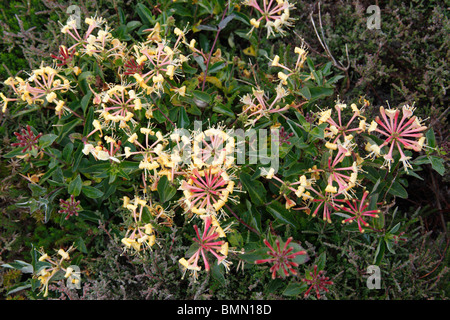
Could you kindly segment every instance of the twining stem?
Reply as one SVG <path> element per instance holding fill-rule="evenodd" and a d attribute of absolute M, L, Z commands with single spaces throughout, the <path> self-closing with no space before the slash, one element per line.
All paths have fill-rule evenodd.
<path fill-rule="evenodd" d="M 260 233 L 256 230 L 247 224 L 240 218 L 236 215 L 232 209 L 226 204 L 225 205 L 225 206 L 233 215 L 237 220 L 245 226 L 251 231 L 257 234 L 258 235 L 260 235 Z"/>
<path fill-rule="evenodd" d="M 214 41 L 207 59 L 206 68 L 204 74 L 202 85 L 202 91 L 204 91 L 206 82 L 206 79 L 209 67 L 211 57 L 213 53 L 216 43 L 218 39 L 219 34 L 222 28 L 218 27 Z M 222 21 L 223 21 L 227 12 L 227 6 L 226 6 L 223 13 L 221 20 Z"/>

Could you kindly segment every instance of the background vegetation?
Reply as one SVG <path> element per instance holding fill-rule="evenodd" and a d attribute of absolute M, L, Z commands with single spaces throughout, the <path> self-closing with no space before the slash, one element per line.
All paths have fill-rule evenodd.
<path fill-rule="evenodd" d="M 414 104 L 418 115 L 426 119 L 435 134 L 434 146 L 444 166 L 438 173 L 430 164 L 424 164 L 419 179 L 405 175 L 403 183 L 408 197 L 397 197 L 392 214 L 385 223 L 390 230 L 399 222 L 403 223 L 407 240 L 394 248 L 383 248 L 382 258 L 382 290 L 369 290 L 366 286 L 366 266 L 372 264 L 379 242 L 369 242 L 324 228 L 318 228 L 303 235 L 302 243 L 313 261 L 320 262 L 326 257 L 327 274 L 336 285 L 330 286 L 329 299 L 448 299 L 448 227 L 449 197 L 447 169 L 448 159 L 448 97 L 445 91 L 449 89 L 449 12 L 445 1 L 386 1 L 381 4 L 381 30 L 369 30 L 366 24 L 368 16 L 366 10 L 372 1 L 322 1 L 320 7 L 323 30 L 322 41 L 326 41 L 332 57 L 327 54 L 314 31 L 312 19 L 319 25 L 319 7 L 317 1 L 296 1 L 292 14 L 298 21 L 285 37 L 262 42 L 260 50 L 283 57 L 303 38 L 310 52 L 309 56 L 318 69 L 333 60 L 333 71 L 343 77 L 336 84 L 333 94 L 322 99 L 320 104 L 331 105 L 339 96 L 348 101 L 357 101 L 361 96 L 370 101 L 374 112 L 388 100 L 390 105 Z M 76 243 L 81 249 L 72 259 L 85 270 L 82 291 L 74 292 L 67 289 L 63 282 L 53 285 L 54 297 L 77 299 L 228 299 L 289 299 L 300 297 L 296 285 L 289 287 L 281 279 L 271 280 L 267 270 L 247 272 L 234 271 L 223 280 L 207 276 L 195 284 L 180 279 L 179 267 L 173 262 L 186 251 L 185 236 L 174 231 L 165 233 L 166 243 L 173 244 L 149 255 L 152 264 L 144 263 L 140 257 L 123 254 L 118 235 L 123 227 L 110 216 L 100 222 L 95 215 L 61 223 L 55 219 L 48 221 L 42 208 L 31 209 L 20 204 L 38 191 L 29 188 L 28 181 L 19 173 L 21 164 L 13 158 L 0 157 L 0 263 L 18 260 L 29 261 L 32 246 L 52 250 L 68 243 Z M 39 67 L 42 60 L 51 63 L 50 53 L 56 53 L 65 36 L 60 33 L 60 24 L 67 20 L 68 1 L 31 0 L 27 1 L 5 1 L 0 4 L 0 28 L 2 39 L 0 46 L 0 81 L 10 76 L 24 75 L 24 71 Z M 155 18 L 164 12 L 166 3 L 155 5 L 154 1 L 120 0 L 77 0 L 83 18 L 96 13 L 118 29 L 124 39 L 136 36 L 136 31 L 127 22 L 142 21 L 143 17 L 136 8 L 141 2 Z M 13 134 L 26 123 L 38 129 L 49 125 L 44 116 L 26 114 L 15 116 L 0 113 L 0 156 L 12 151 Z M 21 291 L 6 295 L 28 277 L 17 270 L 1 268 L 0 273 L 0 297 L 4 299 L 24 299 L 37 298 L 33 292 Z M 218 40 L 218 48 L 234 43 L 233 51 L 225 54 L 244 60 L 249 59 L 245 52 L 248 46 L 239 37 L 224 30 Z M 187 20 L 182 4 L 174 5 L 167 24 Z M 120 199 L 111 199 L 104 209 L 112 211 L 121 205 Z M 199 34 L 198 39 L 201 46 L 211 46 L 211 40 Z M 217 22 L 218 17 L 203 16 L 203 24 Z"/>

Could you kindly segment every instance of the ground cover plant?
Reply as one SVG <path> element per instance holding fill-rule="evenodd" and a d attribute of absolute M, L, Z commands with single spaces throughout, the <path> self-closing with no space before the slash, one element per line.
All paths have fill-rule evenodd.
<path fill-rule="evenodd" d="M 48 14 L 50 23 L 26 30 L 18 12 L 19 32 L 11 21 L 3 22 L 3 42 L 13 49 L 3 53 L 1 108 L 1 231 L 1 294 L 8 299 L 447 299 L 448 291 L 447 178 L 446 68 L 437 65 L 448 56 L 445 37 L 431 35 L 427 54 L 419 50 L 423 33 L 448 31 L 448 17 L 426 3 L 414 6 L 388 4 L 381 10 L 382 26 L 372 29 L 368 3 L 303 2 L 258 0 L 238 1 L 160 1 L 155 2 L 133 1 L 91 1 L 77 5 L 46 2 L 20 7 L 3 5 L 3 13 L 18 9 L 40 21 Z M 401 56 L 387 54 L 386 48 L 396 52 L 391 40 L 408 41 Z M 416 19 L 428 22 L 411 35 L 405 25 Z M 21 51 L 26 61 L 7 62 Z"/>

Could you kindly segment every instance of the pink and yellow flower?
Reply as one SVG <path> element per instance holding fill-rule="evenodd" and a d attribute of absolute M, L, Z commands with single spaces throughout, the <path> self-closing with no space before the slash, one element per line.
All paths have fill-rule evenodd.
<path fill-rule="evenodd" d="M 293 239 L 292 237 L 289 237 L 284 244 L 282 249 L 279 238 L 275 240 L 275 248 L 271 245 L 267 239 L 264 239 L 264 244 L 271 250 L 266 253 L 271 257 L 266 259 L 260 259 L 255 261 L 255 264 L 269 263 L 273 265 L 270 269 L 272 275 L 272 279 L 276 278 L 280 270 L 281 277 L 285 277 L 291 274 L 296 275 L 297 271 L 293 268 L 299 267 L 299 263 L 295 262 L 294 259 L 298 256 L 302 255 L 306 255 L 306 251 L 302 250 L 293 253 L 294 247 L 290 244 Z"/>
<path fill-rule="evenodd" d="M 192 256 L 187 259 L 182 257 L 179 262 L 184 268 L 183 278 L 186 271 L 189 270 L 193 273 L 193 279 L 197 281 L 198 273 L 201 269 L 199 262 L 200 258 L 202 258 L 205 270 L 209 272 L 211 268 L 208 257 L 208 253 L 217 259 L 217 265 L 223 264 L 228 271 L 230 262 L 226 260 L 228 253 L 228 243 L 224 240 L 220 240 L 220 238 L 227 238 L 225 233 L 215 218 L 209 215 L 203 215 L 201 217 L 204 223 L 203 233 L 199 231 L 198 225 L 194 225 L 194 228 L 196 236 L 193 238 L 194 244 L 198 248 Z"/>

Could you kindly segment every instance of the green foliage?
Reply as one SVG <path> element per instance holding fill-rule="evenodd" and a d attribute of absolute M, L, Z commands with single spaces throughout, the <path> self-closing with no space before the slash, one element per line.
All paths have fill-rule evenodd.
<path fill-rule="evenodd" d="M 32 68 L 32 77 L 11 78 L 6 70 L 0 70 L 6 88 L 2 116 L 1 176 L 6 184 L 0 189 L 1 209 L 1 263 L 2 295 L 19 298 L 63 297 L 89 299 L 229 299 L 317 299 L 310 283 L 324 273 L 333 283 L 320 287 L 322 299 L 400 299 L 447 298 L 448 252 L 440 253 L 445 246 L 445 221 L 439 195 L 436 201 L 441 212 L 404 204 L 417 194 L 411 186 L 418 181 L 445 179 L 447 154 L 442 132 L 445 119 L 433 116 L 434 126 L 413 116 L 413 108 L 402 103 L 414 104 L 420 116 L 433 115 L 431 106 L 445 106 L 445 68 L 436 67 L 446 40 L 442 35 L 448 28 L 448 18 L 429 5 L 385 7 L 381 31 L 367 31 L 362 5 L 333 6 L 328 2 L 321 8 L 326 41 L 336 57 L 345 56 L 345 44 L 349 45 L 350 70 L 338 66 L 334 58 L 316 53 L 321 47 L 307 23 L 309 13 L 307 3 L 298 3 L 283 20 L 296 16 L 295 24 L 272 29 L 257 11 L 240 2 L 220 0 L 176 1 L 163 0 L 153 4 L 136 1 L 129 7 L 118 1 L 102 16 L 111 28 L 105 40 L 75 40 L 53 23 L 65 20 L 64 7 L 53 7 L 45 30 L 46 15 L 37 14 L 14 30 L 11 18 L 16 11 L 19 19 L 26 8 L 14 2 L 2 7 L 6 30 L 18 33 L 36 26 L 42 35 L 57 31 L 56 38 L 42 37 L 48 52 L 56 53 L 60 45 L 73 46 L 75 54 L 55 68 L 44 68 L 52 62 L 48 54 L 37 62 L 29 60 L 30 51 L 23 47 L 23 61 L 17 48 L 0 56 L 12 74 Z M 222 140 L 244 148 L 244 153 L 229 153 L 210 147 L 203 157 L 181 158 L 201 142 L 212 145 Z M 382 289 L 374 290 L 367 287 L 369 265 L 381 268 Z M 42 76 L 53 83 L 39 98 L 20 83 L 24 81 L 35 87 Z M 81 288 L 71 290 L 69 280 L 75 280 L 69 268 L 74 265 L 82 268 Z M 444 232 L 431 236 L 425 221 L 431 221 L 430 216 L 443 218 L 439 226 Z M 432 21 L 435 32 L 428 41 L 423 40 L 423 21 Z M 83 8 L 81 35 L 86 32 L 92 12 Z M 96 9 L 110 8 L 111 1 L 94 1 Z M 382 108 L 379 95 L 390 100 L 392 107 Z M 33 13 L 48 4 L 33 0 Z M 26 139 L 18 134 L 27 124 L 30 128 Z M 390 130 L 398 120 L 408 129 Z M 3 48 L 16 41 L 4 39 Z M 283 263 L 271 257 L 287 257 Z"/>

